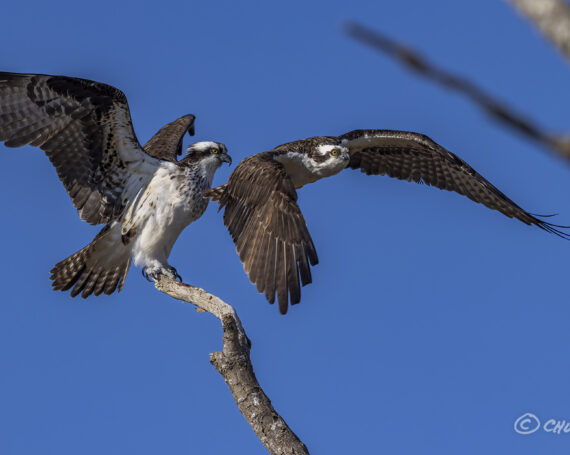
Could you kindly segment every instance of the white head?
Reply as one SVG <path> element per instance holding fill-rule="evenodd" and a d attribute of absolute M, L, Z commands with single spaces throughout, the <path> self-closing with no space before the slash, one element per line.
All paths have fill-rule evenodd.
<path fill-rule="evenodd" d="M 209 186 L 210 186 L 214 175 L 217 169 L 225 162 L 231 165 L 232 160 L 228 154 L 225 145 L 217 142 L 209 141 L 205 141 L 192 144 L 188 147 L 185 157 L 178 164 L 195 169 L 198 174 L 206 177 Z"/>
<path fill-rule="evenodd" d="M 329 144 L 321 144 L 313 147 L 309 152 L 307 165 L 311 167 L 312 172 L 318 174 L 320 178 L 330 176 L 338 173 L 348 165 L 350 158 L 349 149 L 341 145 Z"/>
<path fill-rule="evenodd" d="M 231 164 L 232 162 L 231 158 L 228 154 L 226 146 L 221 143 L 210 141 L 201 141 L 190 145 L 187 149 L 184 160 L 190 163 L 198 161 L 210 161 L 213 163 L 217 163 L 217 168 L 224 162 Z"/>
<path fill-rule="evenodd" d="M 307 139 L 284 144 L 274 149 L 277 152 L 274 159 L 278 161 L 284 166 L 287 173 L 296 188 L 300 188 L 305 185 L 316 181 L 322 178 L 331 176 L 336 174 L 348 166 L 350 155 L 348 148 L 338 144 L 337 138 L 323 137 L 315 137 Z"/>

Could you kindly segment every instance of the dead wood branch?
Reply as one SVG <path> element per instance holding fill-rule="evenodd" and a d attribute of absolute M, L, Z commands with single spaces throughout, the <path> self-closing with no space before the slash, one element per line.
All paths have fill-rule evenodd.
<path fill-rule="evenodd" d="M 347 35 L 388 55 L 410 70 L 445 87 L 458 92 L 467 97 L 486 112 L 489 116 L 516 131 L 520 134 L 550 148 L 563 157 L 570 158 L 570 137 L 566 135 L 558 135 L 547 133 L 534 123 L 485 92 L 466 78 L 438 68 L 418 53 L 382 34 L 377 31 L 373 31 L 357 23 L 349 23 L 346 28 Z"/>
<path fill-rule="evenodd" d="M 211 313 L 221 321 L 223 332 L 223 351 L 210 354 L 210 361 L 223 377 L 230 390 L 239 409 L 260 440 L 271 455 L 294 455 L 309 454 L 307 448 L 298 438 L 274 409 L 270 401 L 259 384 L 254 373 L 250 357 L 251 344 L 246 334 L 234 308 L 217 297 L 199 288 L 180 283 L 163 276 L 155 285 L 158 290 L 172 297 L 195 305 L 201 310 Z"/>
<path fill-rule="evenodd" d="M 561 51 L 568 61 L 570 61 L 570 6 L 564 0 L 507 0 L 530 21 Z"/>

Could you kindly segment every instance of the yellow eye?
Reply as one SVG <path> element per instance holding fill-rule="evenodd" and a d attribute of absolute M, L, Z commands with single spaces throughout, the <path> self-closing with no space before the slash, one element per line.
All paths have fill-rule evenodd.
<path fill-rule="evenodd" d="M 332 150 L 331 150 L 330 154 L 333 156 L 337 156 L 339 152 L 338 149 L 334 149 Z"/>
<path fill-rule="evenodd" d="M 219 150 L 217 149 L 212 149 L 212 153 L 214 154 L 218 154 L 219 152 Z"/>

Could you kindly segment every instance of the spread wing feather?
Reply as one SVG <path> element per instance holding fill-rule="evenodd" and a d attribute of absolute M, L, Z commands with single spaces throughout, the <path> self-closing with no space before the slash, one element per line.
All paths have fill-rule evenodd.
<path fill-rule="evenodd" d="M 189 114 L 177 119 L 161 128 L 143 147 L 148 154 L 156 158 L 177 163 L 177 156 L 182 154 L 182 144 L 184 136 L 187 132 L 190 136 L 194 136 L 194 125 L 195 115 Z"/>
<path fill-rule="evenodd" d="M 224 208 L 224 222 L 230 233 L 245 271 L 260 293 L 265 293 L 268 302 L 274 303 L 276 293 L 278 298 L 280 312 L 286 314 L 289 302 L 294 305 L 300 301 L 300 284 L 305 285 L 311 282 L 310 266 L 318 263 L 317 255 L 303 216 L 297 204 L 297 195 L 294 187 L 281 164 L 273 160 L 271 151 L 249 157 L 240 163 L 231 175 L 226 185 L 213 189 L 210 193 L 215 199 L 219 199 L 220 208 Z"/>
<path fill-rule="evenodd" d="M 461 159 L 422 134 L 410 132 L 386 130 L 356 130 L 339 137 L 341 143 L 349 149 L 351 158 L 348 167 L 358 169 L 369 175 L 387 175 L 398 179 L 423 183 L 464 195 L 476 202 L 480 203 L 509 217 L 516 218 L 529 225 L 535 225 L 542 229 L 565 238 L 570 235 L 555 228 L 562 227 L 548 223 L 521 208 Z"/>
<path fill-rule="evenodd" d="M 107 223 L 120 215 L 132 183 L 142 181 L 154 172 L 159 162 L 143 151 L 135 135 L 126 98 L 122 92 L 112 86 L 82 79 L 60 76 L 21 74 L 0 72 L 0 139 L 9 147 L 17 147 L 28 144 L 42 148 L 56 169 L 81 218 L 91 224 Z"/>

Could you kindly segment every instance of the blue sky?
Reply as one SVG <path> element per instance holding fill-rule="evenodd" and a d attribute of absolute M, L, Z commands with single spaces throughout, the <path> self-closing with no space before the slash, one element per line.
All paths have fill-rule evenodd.
<path fill-rule="evenodd" d="M 568 296 L 569 243 L 453 194 L 419 185 L 347 171 L 299 190 L 299 201 L 319 253 L 320 264 L 313 269 L 313 284 L 303 289 L 302 303 L 283 316 L 250 286 L 214 205 L 181 235 L 169 259 L 187 282 L 204 288 L 235 305 L 253 344 L 252 357 L 258 378 L 274 405 L 314 454 L 375 453 L 479 453 L 566 454 L 570 437 L 540 431 L 523 437 L 513 430 L 515 419 L 529 411 L 542 419 L 570 420 L 570 304 Z M 504 2 L 419 1 L 239 2 L 42 2 L 11 2 L 4 7 L 0 45 L 3 71 L 74 75 L 109 83 L 126 92 L 139 141 L 144 142 L 162 125 L 186 113 L 196 114 L 196 139 L 225 142 L 235 162 L 281 143 L 316 135 L 338 135 L 357 128 L 388 128 L 422 132 L 460 156 L 525 209 L 538 213 L 561 213 L 555 221 L 570 225 L 570 166 L 495 124 L 464 99 L 409 74 L 387 58 L 347 38 L 341 31 L 345 20 L 357 20 L 412 45 L 440 64 L 472 77 L 486 89 L 556 132 L 570 129 L 569 64 Z M 37 148 L 7 149 L 0 145 L 2 171 L 0 349 L 0 453 L 8 455 L 49 454 L 177 454 L 267 453 L 237 409 L 223 380 L 208 362 L 208 355 L 222 346 L 219 322 L 159 293 L 133 267 L 121 294 L 82 301 L 50 289 L 49 270 L 57 262 L 90 242 L 98 229 L 81 222 L 47 158 Z M 220 169 L 214 183 L 222 184 L 232 169 Z"/>

